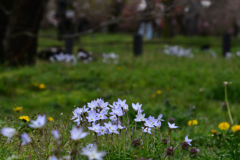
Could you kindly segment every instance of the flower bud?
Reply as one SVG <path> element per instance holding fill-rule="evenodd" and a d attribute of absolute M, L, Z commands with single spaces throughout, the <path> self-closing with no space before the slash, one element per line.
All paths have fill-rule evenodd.
<path fill-rule="evenodd" d="M 170 142 L 167 138 L 163 138 L 162 141 L 163 144 L 165 145 Z"/>
<path fill-rule="evenodd" d="M 197 158 L 198 157 L 198 153 L 200 150 L 194 147 L 193 146 L 190 150 L 190 157 L 193 158 Z"/>
<path fill-rule="evenodd" d="M 168 118 L 170 119 L 168 120 L 171 124 L 175 122 L 175 119 L 171 117 L 172 118 Z"/>
<path fill-rule="evenodd" d="M 182 150 L 188 150 L 189 146 L 189 144 L 185 141 L 183 141 L 180 145 Z"/>
<path fill-rule="evenodd" d="M 139 140 L 138 139 L 134 139 L 133 141 L 132 139 L 131 146 L 134 147 L 139 147 L 141 145 Z"/>
<path fill-rule="evenodd" d="M 170 147 L 165 148 L 165 152 L 164 153 L 165 157 L 168 156 L 170 157 L 174 156 L 174 150 L 172 146 Z"/>

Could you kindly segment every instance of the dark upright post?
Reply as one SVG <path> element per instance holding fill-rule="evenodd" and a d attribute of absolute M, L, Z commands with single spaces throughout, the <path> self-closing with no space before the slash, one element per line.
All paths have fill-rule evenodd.
<path fill-rule="evenodd" d="M 137 56 L 142 54 L 143 47 L 143 43 L 142 36 L 138 34 L 134 35 L 133 47 L 134 55 Z"/>
<path fill-rule="evenodd" d="M 73 52 L 74 38 L 72 37 L 69 37 L 65 38 L 65 52 L 68 54 L 72 54 Z M 66 36 L 73 36 L 70 34 L 66 34 Z"/>
<path fill-rule="evenodd" d="M 223 48 L 223 56 L 226 57 L 227 53 L 230 52 L 230 44 L 231 46 L 230 41 L 230 34 L 224 34 L 223 36 L 223 40 L 222 44 Z"/>

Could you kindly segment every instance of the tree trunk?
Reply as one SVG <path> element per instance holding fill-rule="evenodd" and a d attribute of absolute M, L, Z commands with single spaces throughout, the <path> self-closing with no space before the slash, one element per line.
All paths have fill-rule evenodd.
<path fill-rule="evenodd" d="M 5 52 L 6 50 L 4 42 L 5 34 L 6 32 L 9 19 L 9 15 L 13 4 L 14 0 L 7 0 L 9 1 L 4 0 L 0 0 L 1 9 L 0 10 L 0 64 L 4 63 L 5 61 L 6 56 L 6 52 Z"/>
<path fill-rule="evenodd" d="M 172 37 L 173 35 L 173 31 L 172 20 L 172 16 L 170 15 L 173 11 L 173 9 L 168 9 L 171 7 L 173 7 L 174 1 L 175 0 L 167 0 L 169 1 L 164 1 L 164 3 L 166 7 L 167 11 L 166 9 L 165 13 L 164 26 L 163 31 L 163 36 L 167 38 Z"/>
<path fill-rule="evenodd" d="M 27 35 L 23 33 L 25 32 L 29 32 L 34 35 L 37 35 L 40 25 L 40 24 L 43 14 L 44 9 L 46 5 L 47 0 L 18 0 L 14 2 L 13 8 L 11 14 L 7 32 L 6 34 L 7 54 L 7 61 L 8 65 L 12 66 L 31 65 L 35 63 L 35 57 L 37 50 L 37 37 L 35 36 Z"/>

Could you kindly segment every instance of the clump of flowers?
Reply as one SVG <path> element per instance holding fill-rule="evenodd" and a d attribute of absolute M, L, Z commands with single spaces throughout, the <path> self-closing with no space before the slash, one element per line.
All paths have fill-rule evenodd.
<path fill-rule="evenodd" d="M 13 108 L 14 112 L 21 112 L 23 109 L 23 107 L 18 107 L 20 106 Z"/>
<path fill-rule="evenodd" d="M 219 124 L 218 128 L 221 130 L 228 130 L 230 126 L 228 122 L 223 122 Z"/>
<path fill-rule="evenodd" d="M 231 127 L 232 131 L 235 132 L 239 132 L 240 130 L 240 125 L 235 125 Z"/>
<path fill-rule="evenodd" d="M 188 122 L 188 126 L 193 126 L 198 124 L 198 122 L 195 118 L 194 120 L 189 120 Z"/>
<path fill-rule="evenodd" d="M 163 115 L 160 113 L 158 117 L 150 116 L 147 117 L 142 108 L 142 104 L 136 103 L 137 104 L 132 103 L 132 108 L 135 112 L 134 122 L 130 123 L 128 115 L 129 107 L 125 100 L 117 99 L 119 100 L 110 104 L 102 99 L 98 99 L 90 102 L 81 108 L 78 107 L 73 110 L 73 115 L 71 120 L 77 124 L 74 126 L 70 125 L 72 129 L 68 130 L 71 147 L 71 151 L 67 151 L 71 157 L 68 159 L 74 159 L 84 157 L 90 160 L 96 159 L 101 160 L 107 153 L 112 155 L 113 145 L 117 145 L 119 156 L 120 158 L 123 152 L 123 159 L 126 159 L 126 146 L 132 146 L 134 150 L 140 148 L 148 151 L 157 145 L 157 138 L 159 135 L 160 142 L 164 144 L 169 144 L 170 142 L 170 132 L 179 127 L 174 124 L 174 118 L 170 118 L 170 122 L 168 122 L 169 131 L 166 138 L 162 138 L 162 133 L 159 131 L 163 121 Z M 31 145 L 39 159 L 46 159 L 46 151 L 44 147 L 44 142 L 47 141 L 53 140 L 57 148 L 53 148 L 52 153 L 49 159 L 64 159 L 62 150 L 64 139 L 67 135 L 59 132 L 58 124 L 57 123 L 46 125 L 46 124 L 55 120 L 51 117 L 46 117 L 46 115 L 38 115 L 36 120 L 30 120 L 28 116 L 20 116 L 19 119 L 31 122 L 18 131 L 19 132 L 18 137 L 20 137 L 22 146 L 29 144 Z M 189 139 L 187 135 L 182 143 L 177 145 L 175 148 L 170 145 L 166 148 L 164 153 L 165 157 L 174 157 L 174 150 L 180 145 L 182 150 L 187 151 L 188 155 L 192 151 L 188 149 L 191 144 L 192 139 Z M 2 135 L 7 137 L 8 141 L 18 132 L 13 128 L 4 127 L 1 131 Z M 104 140 L 108 146 L 108 152 L 96 150 L 98 147 L 102 148 L 103 144 L 98 144 Z M 39 134 L 37 139 L 40 145 L 36 144 L 36 139 L 32 137 L 35 134 Z M 29 129 L 26 128 L 28 127 L 32 128 L 34 134 L 30 135 Z M 121 140 L 122 144 L 114 143 L 116 139 Z M 137 126 L 142 129 L 140 133 L 136 131 Z M 49 126 L 55 127 L 48 132 L 47 131 Z M 83 152 L 78 152 L 80 147 Z M 134 129 L 134 124 L 135 122 L 135 132 L 133 135 Z M 129 131 L 131 123 L 132 131 Z M 88 136 L 91 138 L 83 139 Z M 88 142 L 88 140 L 93 141 L 95 142 Z M 45 132 L 51 134 L 46 134 Z M 25 131 L 21 130 L 25 129 Z"/>
<path fill-rule="evenodd" d="M 29 122 L 30 120 L 31 119 L 27 116 L 20 116 L 19 119 L 25 122 Z"/>

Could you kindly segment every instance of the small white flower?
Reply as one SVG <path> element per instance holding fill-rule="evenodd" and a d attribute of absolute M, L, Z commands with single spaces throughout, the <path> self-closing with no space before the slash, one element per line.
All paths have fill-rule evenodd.
<path fill-rule="evenodd" d="M 83 131 L 82 127 L 76 127 L 74 126 L 70 132 L 71 136 L 71 139 L 76 140 L 78 140 L 86 137 L 88 134 L 87 132 L 83 132 Z"/>
<path fill-rule="evenodd" d="M 140 109 L 141 111 L 141 106 L 143 105 L 138 103 L 140 102 L 136 103 L 137 104 L 132 103 L 132 106 L 135 111 L 138 111 Z"/>
<path fill-rule="evenodd" d="M 175 123 L 171 124 L 168 122 L 168 125 L 170 129 L 174 129 L 179 127 L 174 125 L 176 124 Z"/>
<path fill-rule="evenodd" d="M 136 115 L 136 119 L 135 117 L 134 121 L 139 122 L 144 121 L 145 120 L 144 116 L 145 118 L 145 114 L 138 113 L 138 115 Z"/>
<path fill-rule="evenodd" d="M 106 152 L 102 151 L 98 152 L 97 150 L 97 146 L 95 145 L 93 145 L 92 148 L 92 150 L 89 150 L 85 148 L 82 149 L 82 153 L 81 154 L 88 157 L 89 160 L 95 160 L 93 159 L 98 160 L 103 160 L 103 158 L 106 154 Z"/>
<path fill-rule="evenodd" d="M 191 147 L 190 141 L 191 143 L 192 139 L 188 139 L 188 134 L 185 138 L 185 142 L 187 142 Z"/>
<path fill-rule="evenodd" d="M 91 143 L 89 143 L 85 148 L 89 150 L 92 150 L 93 144 Z"/>
<path fill-rule="evenodd" d="M 21 145 L 25 145 L 31 142 L 31 139 L 25 131 L 24 133 L 20 135 L 21 137 L 22 142 Z"/>
<path fill-rule="evenodd" d="M 151 134 L 151 128 L 145 127 L 147 128 L 141 127 L 143 130 L 143 132 Z"/>
<path fill-rule="evenodd" d="M 1 129 L 1 134 L 4 136 L 8 137 L 7 142 L 9 142 L 9 141 L 14 134 L 16 133 L 16 129 L 7 127 L 5 127 Z"/>
<path fill-rule="evenodd" d="M 35 128 L 41 128 L 45 125 L 47 121 L 45 115 L 38 115 L 37 120 L 35 121 L 31 120 L 30 122 L 32 123 L 28 125 L 30 126 L 28 127 Z"/>
<path fill-rule="evenodd" d="M 54 140 L 58 140 L 60 138 L 58 130 L 52 130 L 51 132 L 53 136 Z"/>
<path fill-rule="evenodd" d="M 100 124 L 96 124 L 94 123 L 93 122 L 92 127 L 88 127 L 88 129 L 93 131 L 97 133 L 98 133 L 100 128 Z"/>
<path fill-rule="evenodd" d="M 58 159 L 55 155 L 51 155 L 53 156 L 50 156 L 48 160 L 58 160 Z"/>
<path fill-rule="evenodd" d="M 5 160 L 11 160 L 18 159 L 18 156 L 13 155 L 9 157 Z"/>
<path fill-rule="evenodd" d="M 158 117 L 158 121 L 165 121 L 162 119 L 163 115 L 161 113 Z"/>
<path fill-rule="evenodd" d="M 161 121 L 159 121 L 154 125 L 159 128 L 161 127 Z"/>

